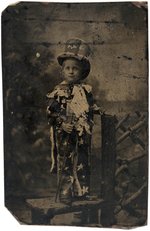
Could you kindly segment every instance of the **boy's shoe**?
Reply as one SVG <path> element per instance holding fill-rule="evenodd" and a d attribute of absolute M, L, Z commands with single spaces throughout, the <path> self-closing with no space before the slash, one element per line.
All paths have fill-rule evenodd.
<path fill-rule="evenodd" d="M 65 204 L 70 205 L 72 202 L 72 197 L 71 190 L 68 190 L 68 191 L 64 193 L 62 192 L 61 191 L 60 198 L 60 202 Z"/>

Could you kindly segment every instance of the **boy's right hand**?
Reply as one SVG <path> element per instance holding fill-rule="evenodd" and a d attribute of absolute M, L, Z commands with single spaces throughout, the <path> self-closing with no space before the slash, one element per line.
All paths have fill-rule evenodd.
<path fill-rule="evenodd" d="M 68 133 L 71 133 L 73 129 L 73 125 L 71 123 L 67 123 L 63 122 L 61 126 L 64 131 Z"/>

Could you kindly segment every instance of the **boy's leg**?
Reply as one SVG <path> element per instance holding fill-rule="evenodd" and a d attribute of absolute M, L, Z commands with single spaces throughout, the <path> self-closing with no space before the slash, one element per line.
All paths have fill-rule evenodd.
<path fill-rule="evenodd" d="M 78 192 L 78 196 L 82 196 L 89 195 L 90 185 L 90 174 L 89 159 L 88 146 L 85 144 L 83 144 L 78 147 L 78 155 L 77 159 L 74 163 L 74 167 L 75 185 L 76 187 Z"/>

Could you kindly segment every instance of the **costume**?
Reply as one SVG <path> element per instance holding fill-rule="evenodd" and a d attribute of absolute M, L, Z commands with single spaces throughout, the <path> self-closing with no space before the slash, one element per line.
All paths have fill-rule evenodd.
<path fill-rule="evenodd" d="M 66 42 L 65 47 L 65 51 L 57 57 L 58 63 L 62 66 L 64 61 L 67 59 L 75 59 L 79 61 L 82 68 L 82 73 L 80 73 L 80 81 L 76 82 L 70 82 L 64 81 L 55 87 L 55 88 L 52 92 L 47 94 L 48 106 L 47 111 L 50 127 L 51 155 L 51 172 L 57 172 L 58 179 L 58 183 L 59 195 L 61 195 L 61 199 L 66 196 L 76 197 L 76 196 L 80 197 L 85 196 L 89 194 L 90 186 L 90 164 L 91 142 L 91 135 L 93 123 L 93 103 L 92 90 L 90 85 L 85 84 L 81 83 L 81 80 L 85 79 L 88 75 L 90 71 L 90 64 L 88 57 L 90 53 L 90 49 L 88 45 L 83 40 L 77 39 L 71 39 Z M 68 123 L 74 126 L 71 133 L 66 132 L 62 127 L 62 123 Z"/>

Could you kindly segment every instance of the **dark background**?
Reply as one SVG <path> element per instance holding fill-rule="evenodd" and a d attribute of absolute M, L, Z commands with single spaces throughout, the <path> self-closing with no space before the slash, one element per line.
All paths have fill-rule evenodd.
<path fill-rule="evenodd" d="M 62 81 L 60 73 L 60 68 L 56 59 L 58 54 L 63 52 L 64 44 L 67 39 L 77 37 L 82 39 L 89 43 L 91 50 L 90 62 L 92 68 L 89 76 L 86 81 L 93 86 L 94 97 L 98 105 L 103 107 L 108 114 L 115 115 L 120 119 L 129 112 L 132 118 L 126 126 L 133 125 L 138 118 L 135 111 L 142 113 L 147 114 L 148 96 L 148 70 L 147 66 L 148 62 L 147 29 L 147 9 L 144 7 L 138 7 L 130 2 L 122 3 L 105 3 L 77 4 L 41 3 L 21 2 L 19 4 L 7 7 L 2 14 L 2 50 L 3 92 L 4 118 L 4 150 L 5 172 L 5 197 L 7 206 L 10 206 L 12 198 L 21 198 L 47 196 L 51 192 L 56 190 L 56 176 L 50 176 L 50 156 L 49 127 L 47 123 L 46 112 L 46 94 L 53 89 L 55 85 Z M 99 115 L 94 117 L 95 124 L 93 133 L 92 152 L 92 181 L 91 181 L 93 193 L 100 194 L 100 184 L 101 178 L 100 173 L 101 169 L 100 165 L 101 153 L 101 123 Z M 130 166 L 136 178 L 137 183 L 137 187 L 131 186 L 131 191 L 136 191 L 142 182 L 143 177 L 147 177 L 147 156 Z M 132 142 L 128 138 L 123 145 L 118 147 L 118 155 L 128 158 L 141 152 L 139 145 L 130 146 Z M 141 135 L 147 147 L 147 131 L 143 130 Z M 146 210 L 146 196 L 143 196 L 142 201 Z"/>

